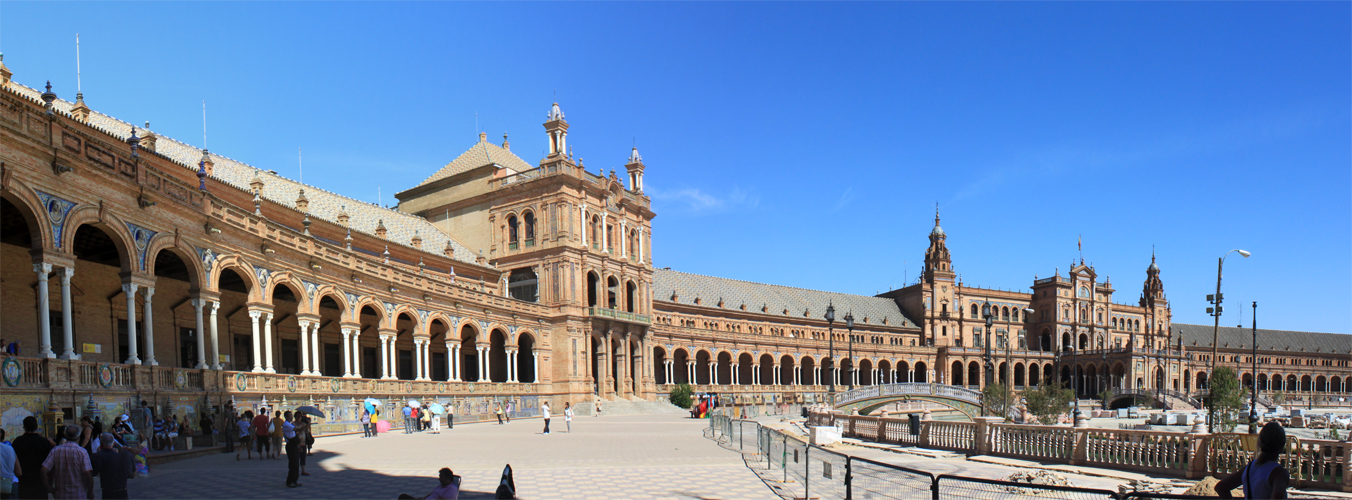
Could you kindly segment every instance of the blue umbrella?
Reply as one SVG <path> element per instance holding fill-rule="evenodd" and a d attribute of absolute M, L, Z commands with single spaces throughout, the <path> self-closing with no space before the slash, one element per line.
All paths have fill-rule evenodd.
<path fill-rule="evenodd" d="M 376 408 L 380 406 L 380 401 L 374 398 L 366 398 L 364 401 L 364 406 L 367 412 L 374 413 Z"/>
<path fill-rule="evenodd" d="M 441 415 L 445 413 L 444 407 L 439 403 L 434 403 L 428 408 L 432 413 L 437 415 Z"/>

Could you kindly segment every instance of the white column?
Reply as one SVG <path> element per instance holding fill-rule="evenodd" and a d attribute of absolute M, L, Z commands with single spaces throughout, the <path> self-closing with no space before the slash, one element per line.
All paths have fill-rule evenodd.
<path fill-rule="evenodd" d="M 273 362 L 273 353 L 272 326 L 274 314 L 271 312 L 266 312 L 266 322 L 264 325 L 264 335 L 265 371 L 268 373 L 275 373 Z"/>
<path fill-rule="evenodd" d="M 321 344 L 319 342 L 319 333 L 320 323 L 316 321 L 311 324 L 312 328 L 310 333 L 311 337 L 310 345 L 311 347 L 312 361 L 311 374 L 317 376 L 322 374 L 320 367 Z"/>
<path fill-rule="evenodd" d="M 710 385 L 716 385 L 718 382 L 716 378 L 716 364 L 717 364 L 715 360 L 711 360 L 709 364 L 710 380 Z"/>
<path fill-rule="evenodd" d="M 205 362 L 205 335 L 203 315 L 203 308 L 205 304 L 201 298 L 190 299 L 190 303 L 194 310 L 195 318 L 195 326 L 194 335 L 197 339 L 198 353 L 199 351 L 198 362 L 195 368 L 200 369 L 207 369 L 208 367 Z"/>
<path fill-rule="evenodd" d="M 447 356 L 446 360 L 448 373 L 447 377 L 447 381 L 452 381 L 456 380 L 454 367 L 455 365 L 454 360 L 455 358 L 452 343 L 446 342 L 445 344 Z"/>
<path fill-rule="evenodd" d="M 531 383 L 538 383 L 540 380 L 540 367 L 538 359 L 538 352 L 533 349 L 532 353 L 533 369 L 533 375 Z"/>
<path fill-rule="evenodd" d="M 66 267 L 61 269 L 58 273 L 60 279 L 62 314 L 62 322 L 64 347 L 61 359 L 80 359 L 81 356 L 74 351 L 71 295 L 70 292 L 70 281 L 73 276 L 74 272 L 73 268 Z"/>
<path fill-rule="evenodd" d="M 486 347 L 478 347 L 478 354 L 480 358 L 480 382 L 487 382 L 491 381 L 491 368 L 489 365 L 490 361 L 489 356 L 489 349 Z"/>
<path fill-rule="evenodd" d="M 251 319 L 252 333 L 252 343 L 253 365 L 252 372 L 257 373 L 264 371 L 261 363 L 262 359 L 260 347 L 260 342 L 259 319 L 262 314 L 262 310 L 252 310 L 248 312 Z"/>
<path fill-rule="evenodd" d="M 460 381 L 460 372 L 459 368 L 460 364 L 459 353 L 460 349 L 459 345 L 448 342 L 447 344 L 448 352 L 449 374 L 448 381 Z"/>
<path fill-rule="evenodd" d="M 388 340 L 390 357 L 389 360 L 389 374 L 391 379 L 398 380 L 399 378 L 399 368 L 397 344 L 397 333 L 388 337 Z"/>
<path fill-rule="evenodd" d="M 643 228 L 639 228 L 636 236 L 638 239 L 637 244 L 637 248 L 638 252 L 637 261 L 640 265 L 644 263 L 644 238 L 643 238 L 645 231 Z"/>
<path fill-rule="evenodd" d="M 419 363 L 421 366 L 421 374 L 423 380 L 430 380 L 430 364 L 429 360 L 430 356 L 430 340 L 423 340 L 421 343 L 421 356 L 419 359 Z"/>
<path fill-rule="evenodd" d="M 352 377 L 352 372 L 351 368 L 352 362 L 352 348 L 350 344 L 352 333 L 350 329 L 346 328 L 341 328 L 343 360 L 343 377 L 348 378 Z"/>
<path fill-rule="evenodd" d="M 627 251 L 627 240 L 628 236 L 627 225 L 627 221 L 621 219 L 620 237 L 621 235 L 621 258 L 628 258 Z"/>
<path fill-rule="evenodd" d="M 144 303 L 143 319 L 146 341 L 145 349 L 146 357 L 145 364 L 152 366 L 157 366 L 158 364 L 154 357 L 154 339 L 152 299 L 154 292 L 154 287 L 147 286 L 144 292 Z M 63 297 L 63 302 L 65 301 L 65 297 Z"/>
<path fill-rule="evenodd" d="M 352 362 L 351 370 L 351 376 L 354 378 L 361 378 L 361 364 L 362 354 L 360 350 L 359 335 L 360 337 L 360 328 L 350 329 L 351 335 L 351 344 L 352 354 L 350 358 L 344 358 Z"/>
<path fill-rule="evenodd" d="M 40 352 L 39 357 L 56 358 L 55 353 L 51 349 L 49 295 L 48 280 L 53 266 L 47 263 L 33 264 L 33 270 L 38 276 L 37 290 L 38 306 L 38 320 L 40 336 Z M 67 348 L 72 347 L 67 344 Z"/>
<path fill-rule="evenodd" d="M 814 385 L 821 385 L 821 366 L 814 366 Z"/>
<path fill-rule="evenodd" d="M 126 298 L 127 306 L 126 310 L 127 314 L 127 328 L 129 353 L 128 357 L 125 361 L 126 364 L 137 365 L 141 364 L 138 354 L 136 320 L 136 306 L 135 304 L 136 294 L 139 287 L 136 283 L 123 283 L 122 289 Z"/>
<path fill-rule="evenodd" d="M 392 348 L 392 343 L 387 335 L 381 334 L 378 339 L 381 345 L 381 365 L 380 370 L 382 379 L 390 379 L 395 371 L 390 363 L 390 359 Z"/>
<path fill-rule="evenodd" d="M 210 326 L 211 342 L 212 360 L 211 367 L 215 370 L 220 370 L 223 368 L 220 362 L 220 346 L 218 338 L 218 312 L 220 305 L 220 301 L 211 301 L 212 308 L 210 315 Z"/>
<path fill-rule="evenodd" d="M 299 339 L 299 343 L 301 363 L 301 375 L 311 375 L 309 367 L 309 363 L 310 357 L 308 349 L 309 343 L 309 322 L 305 320 L 297 320 L 300 328 Z"/>
<path fill-rule="evenodd" d="M 601 251 L 609 253 L 609 232 L 607 229 L 608 212 L 603 211 L 600 223 L 601 225 L 600 229 L 602 237 Z"/>
<path fill-rule="evenodd" d="M 584 204 L 579 206 L 580 217 L 581 227 L 580 225 L 581 241 L 584 248 L 590 244 L 587 239 L 589 235 L 587 230 L 588 224 L 586 214 L 586 206 Z"/>

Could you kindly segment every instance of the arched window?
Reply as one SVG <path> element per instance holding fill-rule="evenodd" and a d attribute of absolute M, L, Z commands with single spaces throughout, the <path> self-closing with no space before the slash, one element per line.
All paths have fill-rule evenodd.
<path fill-rule="evenodd" d="M 1002 310 L 1002 320 L 1005 321 L 1009 321 L 1010 317 L 1010 311 L 1008 307 L 1003 307 Z"/>
<path fill-rule="evenodd" d="M 978 307 L 974 302 L 971 306 L 971 318 L 975 319 L 979 318 L 979 312 Z"/>
<path fill-rule="evenodd" d="M 508 240 L 510 248 L 515 248 L 519 240 L 519 222 L 515 215 L 513 215 L 508 217 L 507 223 L 508 227 Z"/>
<path fill-rule="evenodd" d="M 531 212 L 526 212 L 523 216 L 525 231 L 526 245 L 533 245 L 533 241 L 535 237 L 535 215 Z"/>
<path fill-rule="evenodd" d="M 1018 322 L 1019 320 L 1019 310 L 1016 306 L 1016 308 L 1012 310 L 1012 317 L 1014 322 Z"/>
<path fill-rule="evenodd" d="M 593 216 L 590 223 L 590 238 L 593 249 L 600 249 L 599 217 Z"/>

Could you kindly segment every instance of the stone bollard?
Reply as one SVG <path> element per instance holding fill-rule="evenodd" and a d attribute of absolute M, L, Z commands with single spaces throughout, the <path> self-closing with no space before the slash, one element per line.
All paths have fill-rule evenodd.
<path fill-rule="evenodd" d="M 1208 461 L 1210 435 L 1205 432 L 1205 423 L 1200 424 L 1204 432 L 1188 432 L 1190 459 L 1184 478 L 1191 479 L 1201 479 L 1208 476 Z M 1198 420 L 1205 422 L 1202 418 Z M 1195 431 L 1198 427 L 1193 427 Z"/>
<path fill-rule="evenodd" d="M 994 435 L 992 424 L 1001 423 L 1005 420 L 1001 417 L 978 417 L 974 420 L 976 424 L 974 436 L 974 455 L 985 455 L 989 454 L 992 447 L 991 441 Z"/>

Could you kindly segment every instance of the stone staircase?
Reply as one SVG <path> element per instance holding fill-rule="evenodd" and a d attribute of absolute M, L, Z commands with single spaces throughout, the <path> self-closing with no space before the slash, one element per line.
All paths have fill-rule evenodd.
<path fill-rule="evenodd" d="M 634 415 L 657 414 L 675 414 L 688 415 L 689 411 L 674 405 L 664 400 L 658 401 L 649 401 L 638 399 L 603 400 L 601 415 Z M 594 409 L 594 402 L 586 402 L 581 404 L 574 410 L 577 416 L 592 416 Z"/>

